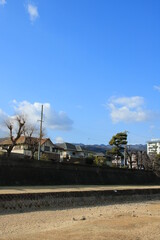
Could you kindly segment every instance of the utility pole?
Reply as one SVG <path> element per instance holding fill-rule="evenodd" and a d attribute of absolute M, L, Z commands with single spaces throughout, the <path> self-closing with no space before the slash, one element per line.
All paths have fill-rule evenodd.
<path fill-rule="evenodd" d="M 126 146 L 124 146 L 124 166 L 126 166 Z"/>
<path fill-rule="evenodd" d="M 124 147 L 124 166 L 128 165 L 127 164 L 126 157 L 127 153 L 126 155 L 127 145 L 127 143 Z M 124 132 L 127 134 L 127 138 L 128 137 L 128 133 L 130 132 L 125 130 Z"/>
<path fill-rule="evenodd" d="M 43 115 L 43 106 L 42 104 L 41 111 L 41 120 L 39 120 L 40 122 L 40 128 L 39 141 L 38 154 L 38 160 L 40 160 L 41 144 L 42 136 L 42 129 Z"/>

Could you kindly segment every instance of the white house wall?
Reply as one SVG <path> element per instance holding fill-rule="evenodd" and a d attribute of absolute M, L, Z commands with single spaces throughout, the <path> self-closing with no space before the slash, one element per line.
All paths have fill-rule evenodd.
<path fill-rule="evenodd" d="M 156 141 L 152 142 L 148 142 L 147 145 L 147 154 L 151 155 L 152 154 L 157 153 L 155 154 L 160 154 L 160 142 L 159 141 L 155 142 Z"/>
<path fill-rule="evenodd" d="M 41 150 L 45 152 L 53 152 L 52 149 L 53 147 L 54 149 L 54 145 L 48 140 L 41 146 Z M 45 147 L 49 147 L 50 149 L 50 151 L 45 151 Z"/>

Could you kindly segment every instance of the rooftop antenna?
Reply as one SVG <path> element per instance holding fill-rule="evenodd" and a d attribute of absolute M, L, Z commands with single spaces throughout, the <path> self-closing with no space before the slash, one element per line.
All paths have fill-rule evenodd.
<path fill-rule="evenodd" d="M 40 122 L 40 129 L 39 140 L 38 153 L 38 160 L 40 160 L 41 144 L 42 136 L 42 129 L 43 115 L 43 104 L 41 107 L 41 120 L 39 120 Z"/>

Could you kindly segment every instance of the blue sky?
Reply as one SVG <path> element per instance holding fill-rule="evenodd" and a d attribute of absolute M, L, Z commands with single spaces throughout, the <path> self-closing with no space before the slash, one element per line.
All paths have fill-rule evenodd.
<path fill-rule="evenodd" d="M 62 141 L 90 144 L 107 144 L 111 137 L 119 131 L 129 131 L 128 139 L 130 144 L 144 143 L 152 138 L 160 138 L 160 13 L 160 0 L 153 0 L 66 0 L 37 0 L 33 1 L 21 0 L 0 0 L 0 111 L 0 136 L 6 136 L 7 132 L 3 123 L 5 118 L 21 113 L 25 114 L 32 124 L 36 124 L 40 116 L 41 105 L 44 104 L 44 125 L 46 129 L 46 136 L 51 138 L 53 142 Z"/>

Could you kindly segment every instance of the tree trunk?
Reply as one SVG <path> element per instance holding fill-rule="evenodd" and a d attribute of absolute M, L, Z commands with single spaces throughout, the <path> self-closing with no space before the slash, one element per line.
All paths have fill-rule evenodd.
<path fill-rule="evenodd" d="M 130 163 L 130 167 L 132 170 L 132 153 L 130 157 L 129 155 Z"/>
<path fill-rule="evenodd" d="M 11 153 L 12 150 L 14 146 L 13 145 L 9 146 L 9 148 L 7 150 L 7 157 L 10 157 Z"/>

